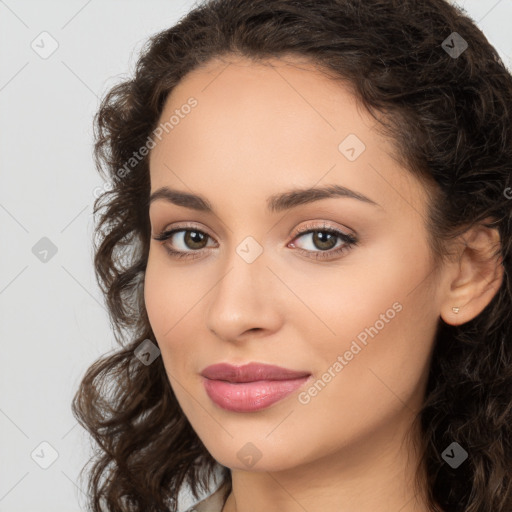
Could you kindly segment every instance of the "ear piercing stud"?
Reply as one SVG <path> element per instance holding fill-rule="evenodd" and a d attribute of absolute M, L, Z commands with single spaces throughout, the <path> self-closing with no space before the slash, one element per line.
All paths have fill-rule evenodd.
<path fill-rule="evenodd" d="M 452 311 L 456 314 L 459 313 L 459 307 L 452 307 Z"/>

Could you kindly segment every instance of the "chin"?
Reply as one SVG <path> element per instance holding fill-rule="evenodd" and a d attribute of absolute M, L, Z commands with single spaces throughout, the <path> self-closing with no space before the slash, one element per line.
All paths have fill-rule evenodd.
<path fill-rule="evenodd" d="M 247 436 L 248 441 L 239 441 L 240 438 L 227 440 L 226 444 L 222 445 L 218 443 L 214 446 L 210 444 L 204 443 L 207 449 L 214 459 L 220 464 L 231 469 L 259 472 L 276 472 L 290 469 L 306 462 L 304 459 L 304 447 L 296 447 L 279 444 L 277 446 L 270 441 L 260 440 L 253 437 L 254 441 L 250 442 L 251 437 Z M 294 452 L 296 456 L 291 456 Z"/>

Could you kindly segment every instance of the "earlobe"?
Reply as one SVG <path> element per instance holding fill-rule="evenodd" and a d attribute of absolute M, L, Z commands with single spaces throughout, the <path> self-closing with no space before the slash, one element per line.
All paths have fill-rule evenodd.
<path fill-rule="evenodd" d="M 461 309 L 460 307 L 453 307 L 451 308 L 444 308 L 441 312 L 441 317 L 446 324 L 453 325 L 460 325 L 470 320 L 467 317 L 467 312 L 466 312 L 459 316 L 459 313 Z"/>
<path fill-rule="evenodd" d="M 440 313 L 443 320 L 449 325 L 461 325 L 473 319 L 480 314 L 491 301 L 498 291 L 503 281 L 504 271 L 500 250 L 500 237 L 497 229 L 489 227 L 483 223 L 470 229 L 460 237 L 461 245 L 460 256 L 457 261 L 452 263 L 454 269 L 447 293 Z"/>

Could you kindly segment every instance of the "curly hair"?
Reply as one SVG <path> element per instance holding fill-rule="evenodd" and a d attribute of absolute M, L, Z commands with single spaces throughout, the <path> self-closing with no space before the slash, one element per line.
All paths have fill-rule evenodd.
<path fill-rule="evenodd" d="M 99 216 L 94 237 L 94 266 L 119 349 L 98 359 L 88 368 L 73 399 L 72 412 L 97 443 L 88 482 L 88 511 L 177 511 L 179 491 L 187 484 L 196 498 L 207 489 L 207 479 L 219 468 L 228 494 L 232 488 L 230 471 L 213 459 L 185 417 L 170 386 L 161 357 L 147 367 L 134 356 L 134 351 L 146 338 L 156 343 L 145 308 L 143 284 L 150 243 L 148 204 L 150 184 L 147 146 L 157 127 L 168 95 L 185 75 L 218 57 L 236 55 L 255 60 L 290 55 L 304 57 L 347 84 L 393 143 L 401 161 L 414 174 L 436 185 L 436 198 L 429 202 L 428 221 L 431 251 L 441 259 L 446 256 L 446 242 L 480 221 L 499 231 L 501 243 L 495 254 L 500 256 L 505 273 L 501 286 L 485 309 L 472 320 L 460 326 L 447 325 L 440 317 L 424 402 L 415 419 L 421 426 L 423 444 L 415 484 L 420 486 L 420 467 L 426 468 L 429 510 L 457 512 L 510 512 L 512 508 L 512 216 L 511 202 L 512 178 L 512 77 L 494 48 L 464 10 L 443 0 L 210 0 L 198 4 L 173 26 L 150 37 L 141 52 L 132 77 L 113 86 L 105 95 L 94 120 L 94 159 L 100 175 L 111 185 L 94 203 L 94 214 Z M 454 439 L 469 451 L 470 457 L 456 470 L 447 465 L 440 454 Z M 469 44 L 460 55 L 451 55 L 442 43 L 455 32 Z"/>

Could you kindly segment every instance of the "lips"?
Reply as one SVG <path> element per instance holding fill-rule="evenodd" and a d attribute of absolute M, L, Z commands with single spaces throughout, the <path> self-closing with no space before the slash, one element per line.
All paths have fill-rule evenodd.
<path fill-rule="evenodd" d="M 223 409 L 234 412 L 254 412 L 267 407 L 283 399 L 302 386 L 312 377 L 309 372 L 292 370 L 276 366 L 257 363 L 252 363 L 242 366 L 235 366 L 225 363 L 220 363 L 206 367 L 201 373 L 204 389 L 211 400 L 217 405 Z"/>
<path fill-rule="evenodd" d="M 276 381 L 296 379 L 309 376 L 310 372 L 300 371 L 295 371 L 277 366 L 257 363 L 251 363 L 241 366 L 235 366 L 225 363 L 219 363 L 205 368 L 200 374 L 206 378 L 216 380 L 222 380 L 235 383 L 251 382 L 262 380 L 271 380 Z"/>

